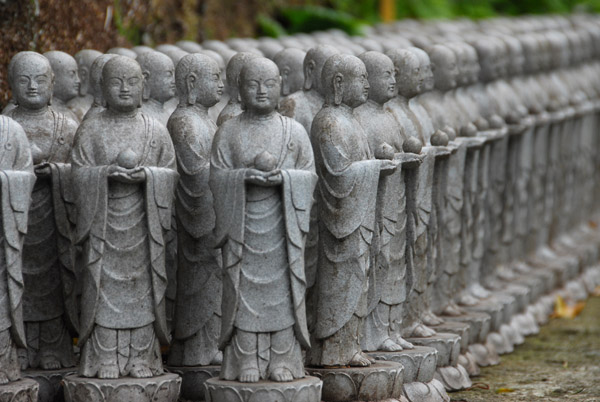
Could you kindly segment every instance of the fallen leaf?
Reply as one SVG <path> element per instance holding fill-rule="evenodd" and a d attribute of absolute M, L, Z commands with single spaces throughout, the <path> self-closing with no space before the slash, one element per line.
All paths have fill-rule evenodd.
<path fill-rule="evenodd" d="M 590 220 L 588 223 L 591 228 L 595 228 L 594 229 L 598 227 L 598 225 L 596 221 Z"/>
<path fill-rule="evenodd" d="M 568 305 L 565 301 L 561 296 L 557 296 L 556 298 L 554 311 L 551 316 L 551 318 L 565 318 L 572 319 L 579 315 L 585 306 L 585 302 L 578 302 L 573 305 Z"/>
<path fill-rule="evenodd" d="M 600 285 L 596 286 L 596 287 L 593 292 L 593 296 L 598 297 L 600 297 Z"/>
<path fill-rule="evenodd" d="M 495 392 L 499 394 L 502 393 L 507 393 L 514 392 L 514 389 L 510 388 L 499 388 L 498 390 L 497 388 Z"/>

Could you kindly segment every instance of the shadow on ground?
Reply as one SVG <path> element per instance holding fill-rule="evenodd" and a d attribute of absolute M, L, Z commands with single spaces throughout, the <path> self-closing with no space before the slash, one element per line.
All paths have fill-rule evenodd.
<path fill-rule="evenodd" d="M 484 402 L 542 401 L 546 402 L 571 401 L 600 402 L 600 297 L 589 298 L 582 313 L 574 319 L 552 319 L 536 336 L 528 337 L 523 345 L 517 347 L 512 354 L 502 356 L 502 361 L 498 366 L 483 368 L 479 377 L 473 378 L 474 387 L 470 390 L 449 394 L 453 402 Z M 490 388 L 486 389 L 476 388 L 480 386 Z"/>

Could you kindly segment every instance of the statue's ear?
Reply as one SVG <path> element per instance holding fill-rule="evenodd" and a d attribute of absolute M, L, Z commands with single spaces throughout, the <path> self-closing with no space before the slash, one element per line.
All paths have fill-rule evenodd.
<path fill-rule="evenodd" d="M 142 101 L 147 101 L 150 97 L 150 96 L 149 73 L 145 70 L 143 73 L 144 80 L 143 81 Z"/>
<path fill-rule="evenodd" d="M 236 83 L 237 87 L 237 101 L 242 104 L 242 108 L 244 106 L 242 100 L 240 93 L 241 85 L 241 81 L 239 77 L 238 78 Z"/>
<path fill-rule="evenodd" d="M 281 84 L 281 94 L 286 97 L 289 93 L 289 85 L 288 81 L 289 73 L 289 67 L 284 67 L 281 72 L 281 78 L 280 76 Z"/>
<path fill-rule="evenodd" d="M 343 75 L 339 72 L 334 75 L 333 80 L 334 102 L 336 106 L 341 104 L 342 103 L 343 91 Z"/>
<path fill-rule="evenodd" d="M 187 98 L 188 105 L 192 105 L 196 103 L 197 97 L 197 92 L 196 88 L 197 84 L 197 77 L 195 73 L 190 73 L 186 78 L 186 85 L 188 96 L 188 100 Z"/>
<path fill-rule="evenodd" d="M 313 81 L 319 77 L 314 77 L 314 74 L 315 64 L 314 60 L 310 60 L 305 69 L 304 70 L 305 81 L 304 82 L 304 89 L 306 90 L 310 90 L 313 86 L 314 82 Z"/>

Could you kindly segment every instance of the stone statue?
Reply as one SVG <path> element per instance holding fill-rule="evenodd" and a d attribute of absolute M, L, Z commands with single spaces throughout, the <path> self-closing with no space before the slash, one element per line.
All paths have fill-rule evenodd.
<path fill-rule="evenodd" d="M 368 315 L 365 324 L 362 349 L 366 351 L 399 351 L 405 348 L 413 348 L 412 344 L 401 337 L 403 310 L 407 292 L 406 261 L 406 202 L 404 168 L 399 168 L 392 175 L 380 177 L 377 197 L 375 243 L 372 253 L 369 282 Z M 415 154 L 402 152 L 403 144 L 407 139 L 398 124 L 389 111 L 385 110 L 383 105 L 397 95 L 394 65 L 390 58 L 380 52 L 370 51 L 358 56 L 366 66 L 370 88 L 368 101 L 354 110 L 354 114 L 365 131 L 371 149 L 377 159 L 393 159 L 400 160 L 404 166 L 419 165 L 419 157 Z"/>
<path fill-rule="evenodd" d="M 78 75 L 80 80 L 79 93 L 77 97 L 75 97 L 69 101 L 67 106 L 75 113 L 80 122 L 92 105 L 94 100 L 91 87 L 90 72 L 91 67 L 96 58 L 102 55 L 102 53 L 98 51 L 90 49 L 84 49 L 76 53 L 74 57 L 78 66 Z"/>
<path fill-rule="evenodd" d="M 107 109 L 95 116 L 84 120 L 79 128 L 71 156 L 73 167 L 73 188 L 77 209 L 77 230 L 73 242 L 83 247 L 84 252 L 78 268 L 82 280 L 80 344 L 81 349 L 80 376 L 107 379 L 128 376 L 140 378 L 163 374 L 159 343 L 169 343 L 165 312 L 165 292 L 167 284 L 165 264 L 165 233 L 170 227 L 172 200 L 177 178 L 174 148 L 166 128 L 157 121 L 140 111 L 144 77 L 138 63 L 129 58 L 117 56 L 107 62 L 102 71 L 102 90 Z"/>
<path fill-rule="evenodd" d="M 304 81 L 303 62 L 307 52 L 294 48 L 287 48 L 278 52 L 274 55 L 273 60 L 277 65 L 280 71 L 282 79 L 281 94 L 284 97 L 296 92 L 302 89 Z"/>
<path fill-rule="evenodd" d="M 286 116 L 291 117 L 302 124 L 308 133 L 311 133 L 311 126 L 313 119 L 321 108 L 324 102 L 324 94 L 322 89 L 320 80 L 323 67 L 328 58 L 333 55 L 339 53 L 336 48 L 328 45 L 320 45 L 308 50 L 303 62 L 304 80 L 303 91 L 298 91 L 281 100 L 280 105 L 281 113 Z"/>
<path fill-rule="evenodd" d="M 326 95 L 324 106 L 314 119 L 311 134 L 318 174 L 320 179 L 317 194 L 319 209 L 319 221 L 320 245 L 317 278 L 316 324 L 312 335 L 314 339 L 313 346 L 307 358 L 309 364 L 315 366 L 369 366 L 372 362 L 361 350 L 360 340 L 367 311 L 367 296 L 372 242 L 376 229 L 375 217 L 379 177 L 391 174 L 397 169 L 397 163 L 389 159 L 376 160 L 370 148 L 366 133 L 353 115 L 353 110 L 367 101 L 369 90 L 366 67 L 360 59 L 347 55 L 332 55 L 323 66 L 321 88 Z"/>
<path fill-rule="evenodd" d="M 52 108 L 77 122 L 81 120 L 68 106 L 68 102 L 75 98 L 79 95 L 80 87 L 80 80 L 78 74 L 78 67 L 77 63 L 73 57 L 66 53 L 61 51 L 50 51 L 43 54 L 49 61 L 54 74 L 54 85 L 52 103 Z"/>
<path fill-rule="evenodd" d="M 22 128 L 13 119 L 0 115 L 0 142 L 3 146 L 0 156 L 0 189 L 2 208 L 2 222 L 0 256 L 0 385 L 19 380 L 21 376 L 17 352 L 17 347 L 26 348 L 26 338 L 23 323 L 23 306 L 22 301 L 24 286 L 22 272 L 22 254 L 24 237 L 27 230 L 27 222 L 31 191 L 35 182 L 35 178 L 28 140 Z"/>
<path fill-rule="evenodd" d="M 424 156 L 423 162 L 418 168 L 406 173 L 407 193 L 407 218 L 409 275 L 410 287 L 408 295 L 410 301 L 407 305 L 403 332 L 405 336 L 414 336 L 425 337 L 434 335 L 436 332 L 423 323 L 426 304 L 421 300 L 424 296 L 431 273 L 428 266 L 428 251 L 429 241 L 428 234 L 430 218 L 432 211 L 432 201 L 431 188 L 433 184 L 433 178 L 435 162 L 435 150 L 429 145 L 432 133 L 422 126 L 421 120 L 409 105 L 411 99 L 424 92 L 426 81 L 421 79 L 420 68 L 421 63 L 416 53 L 408 49 L 397 49 L 386 52 L 392 60 L 396 70 L 396 80 L 398 84 L 398 95 L 386 103 L 385 108 L 390 111 L 407 136 L 418 139 L 423 146 Z M 423 66 L 423 72 L 428 67 Z"/>
<path fill-rule="evenodd" d="M 52 98 L 54 77 L 48 58 L 34 52 L 26 52 L 21 54 L 14 66 L 13 80 L 10 84 L 18 106 L 8 114 L 23 127 L 30 143 L 36 181 L 29 211 L 28 233 L 23 245 L 23 278 L 24 282 L 23 313 L 27 343 L 27 350 L 20 350 L 21 369 L 40 368 L 47 370 L 74 366 L 75 362 L 70 331 L 73 335 L 78 328 L 75 295 L 75 277 L 71 243 L 72 213 L 73 201 L 71 196 L 69 155 L 77 126 L 75 121 L 49 107 Z"/>
<path fill-rule="evenodd" d="M 103 66 L 112 58 L 117 56 L 113 54 L 103 54 L 95 59 L 90 68 L 89 79 L 90 91 L 93 97 L 93 102 L 91 106 L 84 116 L 84 120 L 97 115 L 105 109 L 105 102 L 102 94 L 101 79 Z"/>
<path fill-rule="evenodd" d="M 135 60 L 136 59 L 138 55 L 137 54 L 134 50 L 122 47 L 113 47 L 106 52 L 107 54 L 111 54 L 118 55 L 130 58 Z"/>
<path fill-rule="evenodd" d="M 180 179 L 177 186 L 175 203 L 178 233 L 177 291 L 174 322 L 174 342 L 170 349 L 168 363 L 172 366 L 203 366 L 221 363 L 222 355 L 218 348 L 221 316 L 221 271 L 213 233 L 215 220 L 212 195 L 209 188 L 210 153 L 213 137 L 217 127 L 208 116 L 208 109 L 218 102 L 224 87 L 220 77 L 220 69 L 214 60 L 202 54 L 186 55 L 179 63 L 175 74 L 180 103 L 167 124 L 175 149 Z"/>
<path fill-rule="evenodd" d="M 310 347 L 304 301 L 306 286 L 303 256 L 313 192 L 317 177 L 314 172 L 313 154 L 308 135 L 300 124 L 276 112 L 280 91 L 280 76 L 276 65 L 268 59 L 253 58 L 245 63 L 239 75 L 241 101 L 244 108 L 243 113 L 224 122 L 216 133 L 212 148 L 210 186 L 213 194 L 216 219 L 215 229 L 217 246 L 222 249 L 223 275 L 222 317 L 220 346 L 224 351 L 221 379 L 245 382 L 256 382 L 263 378 L 278 382 L 285 382 L 305 377 L 301 349 Z"/>
<path fill-rule="evenodd" d="M 226 78 L 229 100 L 227 104 L 221 111 L 217 120 L 217 125 L 220 126 L 226 121 L 242 113 L 241 101 L 239 91 L 239 75 L 245 64 L 250 60 L 258 57 L 256 54 L 248 52 L 239 52 L 232 57 L 227 64 L 226 71 Z"/>
<path fill-rule="evenodd" d="M 170 115 L 169 111 L 165 107 L 165 103 L 174 97 L 176 88 L 175 83 L 175 69 L 173 61 L 166 55 L 162 53 L 154 51 L 144 53 L 136 59 L 140 66 L 143 74 L 145 83 L 144 87 L 142 112 L 158 121 L 162 124 L 166 126 Z"/>

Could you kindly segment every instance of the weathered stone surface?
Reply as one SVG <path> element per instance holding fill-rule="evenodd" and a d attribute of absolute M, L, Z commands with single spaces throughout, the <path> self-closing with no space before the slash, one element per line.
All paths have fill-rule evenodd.
<path fill-rule="evenodd" d="M 109 379 L 87 378 L 76 376 L 67 376 L 64 380 L 64 393 L 66 402 L 115 402 L 119 401 L 138 402 L 177 402 L 179 396 L 181 384 L 181 378 L 175 374 L 168 373 L 150 378 L 129 378 Z"/>
<path fill-rule="evenodd" d="M 6 384 L 0 386 L 0 402 L 38 402 L 38 394 L 39 384 L 34 380 L 26 378 Z"/>
<path fill-rule="evenodd" d="M 306 376 L 306 377 L 288 382 L 261 381 L 254 383 L 243 383 L 235 381 L 230 381 L 214 378 L 207 380 L 204 384 L 206 391 L 206 402 L 320 402 L 323 383 L 318 377 Z"/>
<path fill-rule="evenodd" d="M 323 381 L 323 389 L 322 402 L 349 402 L 385 400 L 389 398 L 400 399 L 403 394 L 402 388 L 404 377 L 402 365 L 389 361 L 378 361 L 368 367 L 320 368 L 306 368 L 309 373 Z"/>
<path fill-rule="evenodd" d="M 21 373 L 24 378 L 29 378 L 35 380 L 39 385 L 38 398 L 38 402 L 60 402 L 64 401 L 64 393 L 62 381 L 65 377 L 76 373 L 76 368 L 65 368 L 67 369 L 55 370 L 26 370 Z"/>
<path fill-rule="evenodd" d="M 205 388 L 204 383 L 209 379 L 218 377 L 220 372 L 220 366 L 208 366 L 182 367 L 166 366 L 167 370 L 172 373 L 177 374 L 181 377 L 181 384 L 180 401 L 185 402 L 205 401 Z"/>

